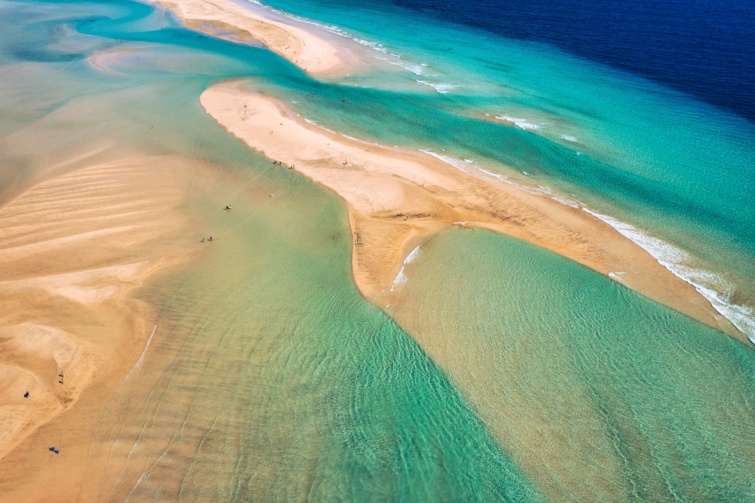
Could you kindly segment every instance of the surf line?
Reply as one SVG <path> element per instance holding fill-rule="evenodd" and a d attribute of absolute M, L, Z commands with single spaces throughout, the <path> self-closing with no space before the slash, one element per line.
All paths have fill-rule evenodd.
<path fill-rule="evenodd" d="M 464 227 L 463 223 L 454 222 L 427 237 L 416 246 L 407 256 L 404 260 L 398 274 L 393 281 L 389 291 L 393 293 L 398 286 L 405 285 L 408 279 L 404 273 L 405 267 L 419 257 L 421 247 L 439 235 L 455 225 L 460 225 Z M 386 308 L 390 306 L 390 304 L 386 306 Z"/>

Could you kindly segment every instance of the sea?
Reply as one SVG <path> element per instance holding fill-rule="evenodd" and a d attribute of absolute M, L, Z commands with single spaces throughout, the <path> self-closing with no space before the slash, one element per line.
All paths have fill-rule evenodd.
<path fill-rule="evenodd" d="M 477 0 L 465 1 L 270 0 L 238 3 L 318 26 L 336 37 L 356 43 L 381 64 L 366 72 L 318 81 L 263 47 L 233 43 L 189 30 L 161 8 L 131 0 L 0 0 L 0 205 L 32 185 L 61 154 L 105 141 L 151 154 L 187 156 L 234 173 L 234 217 L 208 216 L 224 231 L 223 244 L 196 265 L 158 276 L 136 293 L 160 314 L 143 364 L 114 395 L 91 437 L 93 452 L 107 452 L 113 443 L 134 445 L 126 459 L 93 456 L 82 480 L 102 500 L 165 501 L 747 501 L 755 499 L 755 422 L 755 92 L 755 4 L 739 0 L 650 2 Z M 387 307 L 372 305 L 359 294 L 351 274 L 351 237 L 345 206 L 336 196 L 292 171 L 279 169 L 226 133 L 200 107 L 198 97 L 209 85 L 231 79 L 247 79 L 321 126 L 356 138 L 428 152 L 463 170 L 481 170 L 587 211 L 606 221 L 695 288 L 751 340 L 736 340 L 621 286 L 620 271 L 608 278 L 534 245 L 486 231 L 455 227 L 418 246 L 402 268 L 400 301 Z M 87 58 L 103 50 L 124 54 L 96 67 Z M 207 200 L 196 200 L 193 209 L 210 211 Z"/>

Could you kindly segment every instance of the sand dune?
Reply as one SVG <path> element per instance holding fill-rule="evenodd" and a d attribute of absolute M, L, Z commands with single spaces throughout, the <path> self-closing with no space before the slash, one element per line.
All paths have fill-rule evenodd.
<path fill-rule="evenodd" d="M 185 164 L 174 158 L 140 158 L 92 166 L 39 183 L 0 209 L 0 390 L 0 458 L 45 422 L 73 406 L 81 394 L 95 378 L 102 382 L 121 376 L 139 355 L 154 320 L 143 315 L 149 310 L 129 298 L 129 294 L 157 269 L 189 260 L 200 249 L 184 235 L 188 220 L 180 211 L 184 195 L 176 176 Z"/>
<path fill-rule="evenodd" d="M 390 303 L 395 280 L 406 257 L 417 244 L 457 221 L 514 236 L 554 251 L 606 275 L 622 270 L 621 282 L 653 299 L 742 340 L 744 336 L 715 310 L 692 286 L 673 275 L 645 251 L 605 223 L 582 210 L 485 175 L 473 176 L 427 154 L 380 146 L 347 138 L 310 124 L 280 102 L 248 89 L 237 82 L 214 85 L 201 95 L 202 106 L 222 125 L 253 148 L 333 190 L 347 203 L 354 240 L 353 269 L 357 284 L 366 297 L 382 307 Z"/>

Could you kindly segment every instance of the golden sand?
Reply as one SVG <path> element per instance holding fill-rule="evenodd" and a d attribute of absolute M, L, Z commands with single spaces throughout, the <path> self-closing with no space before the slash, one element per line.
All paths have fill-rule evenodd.
<path fill-rule="evenodd" d="M 394 282 L 406 257 L 417 244 L 451 225 L 459 224 L 480 227 L 517 237 L 558 253 L 605 275 L 620 272 L 622 283 L 650 298 L 744 341 L 744 336 L 724 318 L 690 285 L 672 274 L 644 250 L 604 222 L 582 210 L 565 205 L 548 196 L 488 176 L 481 172 L 478 176 L 460 170 L 428 154 L 381 146 L 348 138 L 310 124 L 279 101 L 248 89 L 237 81 L 213 86 L 201 95 L 202 106 L 225 128 L 253 148 L 331 189 L 347 203 L 353 234 L 353 268 L 356 282 L 365 296 L 378 305 L 387 305 L 396 286 Z"/>
<path fill-rule="evenodd" d="M 43 181 L 0 208 L 0 404 L 0 459 L 37 428 L 74 405 L 82 393 L 95 380 L 112 383 L 121 378 L 137 360 L 153 328 L 148 307 L 133 301 L 129 294 L 157 270 L 189 260 L 202 249 L 186 233 L 189 221 L 182 210 L 185 193 L 178 175 L 188 170 L 187 162 L 177 158 L 145 157 L 95 165 Z"/>
<path fill-rule="evenodd" d="M 293 21 L 282 22 L 261 14 L 269 11 L 259 9 L 252 11 L 250 6 L 244 7 L 230 0 L 152 0 L 157 4 L 173 12 L 187 27 L 221 38 L 235 42 L 257 43 L 265 46 L 307 72 L 321 77 L 344 74 L 359 68 L 358 48 L 344 40 L 340 40 L 338 45 L 329 40 L 326 33 L 320 33 L 313 25 L 305 29 L 293 25 Z"/>

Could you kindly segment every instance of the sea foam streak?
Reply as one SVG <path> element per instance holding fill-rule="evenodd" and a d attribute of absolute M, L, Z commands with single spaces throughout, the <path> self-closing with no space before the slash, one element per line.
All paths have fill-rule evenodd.
<path fill-rule="evenodd" d="M 505 115 L 496 116 L 496 120 L 497 119 L 512 123 L 521 129 L 526 130 L 535 130 L 540 129 L 541 126 L 532 122 L 527 119 L 522 118 L 518 118 Z"/>
<path fill-rule="evenodd" d="M 685 251 L 657 238 L 651 236 L 631 225 L 608 216 L 595 212 L 583 207 L 583 210 L 603 221 L 645 250 L 667 269 L 675 275 L 690 284 L 704 297 L 708 300 L 715 309 L 741 331 L 746 334 L 751 342 L 755 345 L 755 314 L 750 308 L 732 303 L 727 298 L 725 292 L 732 290 L 730 285 L 719 276 L 711 272 L 685 264 L 691 260 L 690 255 Z"/>
<path fill-rule="evenodd" d="M 430 87 L 434 89 L 438 93 L 442 94 L 446 94 L 452 90 L 458 87 L 458 86 L 454 84 L 444 83 L 435 83 L 423 80 L 417 80 L 417 82 Z"/>
<path fill-rule="evenodd" d="M 710 302 L 713 307 L 745 334 L 755 345 L 755 315 L 750 308 L 728 302 L 725 295 L 719 292 L 730 290 L 729 285 L 717 275 L 707 271 L 679 263 L 690 257 L 686 252 L 657 238 L 652 237 L 631 225 L 608 216 L 597 213 L 583 207 L 583 210 L 602 220 L 652 255 L 658 262 L 671 272 L 691 285 Z M 380 58 L 418 75 L 423 74 L 425 65 L 415 65 L 404 61 L 401 55 L 390 53 L 380 44 L 354 37 L 338 27 L 324 25 L 266 6 L 255 0 L 249 1 L 278 14 L 301 22 L 316 26 L 337 35 L 350 39 L 385 55 L 395 57 L 396 61 Z M 476 165 L 426 150 L 421 151 L 433 156 L 469 174 L 473 174 L 468 168 L 484 173 L 506 183 L 512 184 L 553 198 L 566 205 L 577 207 L 582 205 L 552 194 L 546 187 L 540 186 L 538 190 L 518 184 L 507 177 L 484 169 Z M 534 123 L 527 119 L 501 114 L 495 118 L 511 123 L 523 130 L 532 131 L 540 129 L 541 125 Z M 404 266 L 410 262 L 405 261 L 397 277 L 394 281 L 394 286 L 405 283 Z M 449 92 L 442 84 L 433 84 L 426 81 L 417 82 L 433 87 L 439 93 Z M 560 135 L 561 139 L 572 142 L 576 141 L 575 137 L 568 135 Z M 415 253 L 415 249 L 407 260 Z"/>
<path fill-rule="evenodd" d="M 540 185 L 537 188 L 518 183 L 503 175 L 486 170 L 472 162 L 436 153 L 429 150 L 420 150 L 470 175 L 482 173 L 532 193 L 549 197 L 567 206 L 581 209 L 606 223 L 649 253 L 663 266 L 679 278 L 690 284 L 706 299 L 711 303 L 712 307 L 748 337 L 751 342 L 755 345 L 755 314 L 750 308 L 730 302 L 724 292 L 731 291 L 731 286 L 719 276 L 703 269 L 687 265 L 691 260 L 691 256 L 685 251 L 657 238 L 651 236 L 630 224 L 621 221 L 609 216 L 592 211 L 579 202 L 555 194 L 547 187 Z M 617 273 L 612 279 L 618 280 L 621 273 Z"/>
<path fill-rule="evenodd" d="M 382 54 L 376 58 L 393 65 L 398 66 L 416 75 L 423 75 L 428 65 L 424 63 L 419 64 L 408 61 L 403 55 L 391 52 L 386 49 L 383 44 L 359 38 L 336 26 L 319 23 L 306 18 L 289 13 L 264 4 L 257 0 L 246 0 L 250 3 L 254 4 L 260 8 L 265 9 L 278 15 L 295 21 L 301 23 L 310 25 L 335 35 L 341 36 Z"/>
<path fill-rule="evenodd" d="M 420 247 L 422 245 L 418 245 L 405 259 L 399 272 L 397 276 L 394 280 L 390 291 L 394 291 L 395 288 L 400 285 L 404 285 L 408 279 L 405 273 L 405 269 L 407 265 L 411 263 L 418 258 L 421 254 Z"/>

